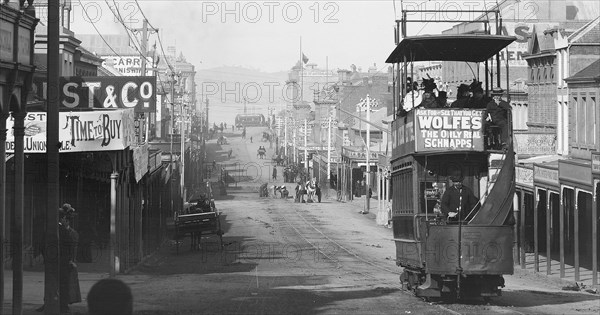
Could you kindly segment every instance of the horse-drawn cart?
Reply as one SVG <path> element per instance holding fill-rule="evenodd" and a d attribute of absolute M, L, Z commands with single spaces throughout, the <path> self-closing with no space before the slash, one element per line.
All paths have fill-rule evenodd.
<path fill-rule="evenodd" d="M 219 239 L 219 250 L 223 248 L 223 243 L 222 236 L 224 233 L 221 228 L 220 213 L 216 208 L 213 200 L 203 196 L 193 198 L 184 204 L 183 211 L 179 212 L 175 212 L 172 222 L 168 223 L 171 237 L 176 242 L 177 254 L 179 251 L 179 246 L 182 240 L 189 234 L 191 241 L 191 250 L 198 250 L 200 247 L 200 242 L 203 235 L 217 235 Z"/>

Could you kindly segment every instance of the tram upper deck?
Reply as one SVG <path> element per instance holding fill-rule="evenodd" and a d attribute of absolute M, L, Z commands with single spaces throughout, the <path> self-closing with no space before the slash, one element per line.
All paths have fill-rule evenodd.
<path fill-rule="evenodd" d="M 408 112 L 405 116 L 398 118 L 392 122 L 393 148 L 392 155 L 396 157 L 411 154 L 430 154 L 438 152 L 443 153 L 475 151 L 481 152 L 489 148 L 489 139 L 484 134 L 485 109 L 454 109 L 450 108 L 438 109 L 421 109 L 417 108 Z"/>

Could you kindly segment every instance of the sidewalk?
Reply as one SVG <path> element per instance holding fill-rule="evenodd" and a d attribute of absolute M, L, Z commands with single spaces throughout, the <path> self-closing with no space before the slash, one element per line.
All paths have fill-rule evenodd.
<path fill-rule="evenodd" d="M 44 290 L 44 271 L 24 271 L 23 280 L 23 301 L 22 306 L 24 315 L 38 315 L 43 313 L 34 311 L 43 304 Z M 95 273 L 79 272 L 79 280 L 82 302 L 70 305 L 71 314 L 87 314 L 87 304 L 86 300 L 87 294 L 93 284 L 99 280 L 109 276 L 105 273 Z M 12 271 L 7 269 L 5 272 L 5 292 L 3 314 L 12 314 L 12 290 L 13 284 Z"/>

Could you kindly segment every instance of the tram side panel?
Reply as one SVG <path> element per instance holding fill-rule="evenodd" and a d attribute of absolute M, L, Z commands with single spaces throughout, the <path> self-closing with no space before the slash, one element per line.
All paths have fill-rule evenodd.
<path fill-rule="evenodd" d="M 474 226 L 464 225 L 460 227 L 456 225 L 428 225 L 428 235 L 424 252 L 426 272 L 432 274 L 456 274 L 460 266 L 463 275 L 488 275 L 513 274 L 513 259 L 512 255 L 513 237 L 513 228 L 509 226 Z M 459 250 L 459 229 L 461 233 L 460 250 Z M 460 265 L 459 267 L 459 251 L 460 255 Z"/>

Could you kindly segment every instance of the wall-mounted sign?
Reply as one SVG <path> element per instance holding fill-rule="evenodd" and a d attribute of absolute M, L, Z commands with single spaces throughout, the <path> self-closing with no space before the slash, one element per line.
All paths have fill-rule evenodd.
<path fill-rule="evenodd" d="M 519 154 L 536 155 L 550 155 L 556 153 L 556 134 L 540 133 L 516 133 L 513 135 L 515 146 L 515 152 Z"/>
<path fill-rule="evenodd" d="M 534 181 L 536 184 L 540 183 L 554 186 L 558 187 L 559 183 L 559 173 L 558 168 L 552 168 L 544 167 L 534 164 Z"/>
<path fill-rule="evenodd" d="M 515 172 L 516 182 L 517 184 L 529 187 L 533 187 L 533 175 L 534 171 L 532 168 L 528 168 L 523 166 L 516 166 L 515 168 Z"/>
<path fill-rule="evenodd" d="M 61 77 L 59 86 L 60 98 L 60 107 L 74 110 L 89 109 L 115 109 L 132 108 L 137 112 L 156 112 L 156 77 L 125 77 Z"/>
<path fill-rule="evenodd" d="M 466 151 L 481 151 L 484 149 L 483 136 L 483 110 L 441 109 L 415 109 L 416 139 L 416 152 L 431 151 L 445 151 L 449 150 Z"/>
<path fill-rule="evenodd" d="M 125 76 L 141 76 L 141 72 L 142 60 L 141 56 L 116 56 L 110 55 L 108 56 L 102 56 L 105 60 L 102 65 L 105 66 L 110 65 L 118 71 Z M 146 57 L 146 66 L 147 70 L 145 75 L 149 76 L 153 74 L 152 73 L 153 57 Z"/>
<path fill-rule="evenodd" d="M 127 110 L 76 112 L 59 112 L 59 140 L 61 144 L 60 152 L 110 151 L 126 149 L 134 140 L 134 114 L 132 109 Z M 29 112 L 25 118 L 25 126 L 24 149 L 25 153 L 46 153 L 47 112 Z M 10 116 L 7 120 L 7 139 L 5 143 L 6 153 L 14 153 L 15 146 L 13 129 L 14 125 L 14 120 Z"/>
<path fill-rule="evenodd" d="M 600 173 L 600 154 L 596 153 L 592 153 L 591 161 L 592 163 L 592 172 L 595 173 Z"/>

